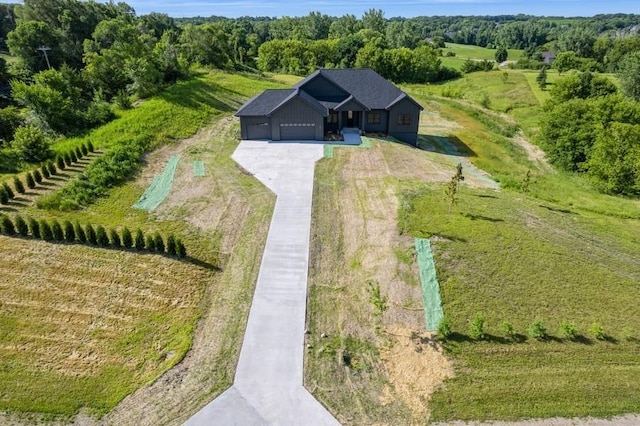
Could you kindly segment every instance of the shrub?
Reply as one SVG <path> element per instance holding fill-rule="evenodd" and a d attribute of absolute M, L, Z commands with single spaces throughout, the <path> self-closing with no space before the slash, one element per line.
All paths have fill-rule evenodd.
<path fill-rule="evenodd" d="M 128 94 L 125 90 L 120 90 L 114 97 L 114 101 L 117 106 L 122 109 L 125 110 L 132 108 L 132 103 L 130 98 Z"/>
<path fill-rule="evenodd" d="M 160 235 L 157 231 L 154 236 L 154 240 L 155 250 L 160 253 L 164 253 L 165 251 L 165 244 L 163 239 L 161 235 Z"/>
<path fill-rule="evenodd" d="M 38 184 L 42 183 L 43 179 L 43 177 L 41 173 L 40 174 L 40 170 L 37 169 L 33 171 L 33 175 L 34 181 Z"/>
<path fill-rule="evenodd" d="M 142 250 L 146 248 L 145 241 L 145 237 L 143 232 L 141 229 L 137 229 L 135 235 L 134 241 L 135 247 L 138 250 Z"/>
<path fill-rule="evenodd" d="M 600 323 L 596 322 L 595 321 L 589 329 L 589 332 L 598 340 L 605 340 L 606 336 L 604 329 Z"/>
<path fill-rule="evenodd" d="M 50 175 L 49 170 L 47 166 L 47 164 L 42 164 L 40 168 L 40 172 L 43 178 L 46 179 L 50 178 Z"/>
<path fill-rule="evenodd" d="M 96 240 L 98 245 L 104 247 L 108 246 L 109 244 L 109 239 L 106 230 L 102 225 L 98 225 L 96 229 Z"/>
<path fill-rule="evenodd" d="M 122 231 L 122 245 L 126 248 L 130 249 L 133 245 L 133 241 L 131 233 L 127 227 L 124 227 Z"/>
<path fill-rule="evenodd" d="M 577 336 L 577 330 L 575 324 L 571 322 L 565 321 L 563 321 L 560 326 L 560 334 L 565 338 L 570 340 L 574 340 Z"/>
<path fill-rule="evenodd" d="M 71 166 L 72 164 L 72 159 L 69 153 L 67 152 L 62 156 L 63 158 L 64 164 L 67 166 Z"/>
<path fill-rule="evenodd" d="M 452 322 L 450 318 L 451 317 L 446 316 L 445 315 L 438 326 L 437 332 L 439 336 L 446 339 L 447 338 L 452 335 Z"/>
<path fill-rule="evenodd" d="M 474 339 L 479 340 L 483 339 L 485 337 L 484 333 L 484 329 L 485 321 L 483 314 L 480 312 L 475 315 L 475 317 L 470 325 L 469 332 L 470 336 Z"/>
<path fill-rule="evenodd" d="M 0 187 L 0 204 L 4 205 L 8 204 L 10 199 L 8 194 L 4 188 L 2 187 Z"/>
<path fill-rule="evenodd" d="M 9 198 L 11 199 L 15 197 L 15 195 L 13 191 L 9 185 L 8 186 L 7 182 L 3 182 L 2 185 L 2 187 L 6 192 Z"/>
<path fill-rule="evenodd" d="M 63 224 L 64 237 L 65 241 L 71 243 L 75 242 L 76 238 L 76 236 L 75 229 L 73 225 L 69 220 L 65 220 Z"/>
<path fill-rule="evenodd" d="M 13 223 L 10 218 L 6 215 L 3 214 L 0 218 L 0 231 L 2 234 L 12 236 L 10 235 L 15 235 L 15 228 Z"/>
<path fill-rule="evenodd" d="M 58 220 L 54 219 L 51 224 L 51 230 L 55 241 L 64 241 L 64 232 Z"/>
<path fill-rule="evenodd" d="M 60 170 L 64 170 L 66 166 L 65 163 L 64 159 L 62 156 L 58 156 L 56 159 L 56 164 L 58 169 Z"/>
<path fill-rule="evenodd" d="M 85 143 L 79 147 L 83 157 L 88 155 L 88 149 Z"/>
<path fill-rule="evenodd" d="M 13 140 L 12 145 L 17 151 L 21 159 L 26 162 L 33 163 L 41 162 L 50 158 L 52 154 L 47 137 L 37 126 L 29 124 L 31 125 L 21 126 L 16 129 Z"/>
<path fill-rule="evenodd" d="M 501 325 L 501 327 L 503 331 L 507 337 L 513 337 L 516 335 L 515 330 L 512 324 L 513 323 L 507 322 L 509 321 L 504 321 Z"/>
<path fill-rule="evenodd" d="M 56 175 L 57 174 L 57 170 L 53 162 L 51 161 L 50 161 L 46 163 L 47 168 L 50 176 Z"/>
<path fill-rule="evenodd" d="M 176 251 L 178 258 L 182 259 L 187 257 L 187 253 L 186 248 L 183 243 L 180 239 L 176 239 Z"/>
<path fill-rule="evenodd" d="M 544 326 L 542 321 L 540 320 L 535 320 L 535 321 L 531 323 L 528 329 L 528 332 L 529 336 L 537 339 L 542 340 L 546 338 L 547 336 L 546 328 Z"/>
<path fill-rule="evenodd" d="M 92 245 L 98 245 L 96 232 L 92 225 L 91 224 L 87 224 L 85 228 L 85 235 L 88 242 Z"/>
<path fill-rule="evenodd" d="M 146 235 L 145 238 L 145 248 L 150 251 L 154 251 L 155 249 L 155 241 L 153 236 L 151 235 Z"/>
<path fill-rule="evenodd" d="M 80 146 L 77 146 L 75 150 L 75 153 L 76 157 L 78 160 L 82 158 L 82 157 L 87 154 L 83 154 L 83 152 Z"/>
<path fill-rule="evenodd" d="M 71 163 L 76 163 L 78 160 L 78 158 L 75 152 L 75 151 L 71 150 L 68 154 L 71 161 Z"/>
<path fill-rule="evenodd" d="M 30 229 L 31 235 L 35 238 L 41 238 L 40 226 L 38 221 L 37 220 L 33 218 L 29 218 L 28 221 L 29 231 Z"/>
<path fill-rule="evenodd" d="M 83 244 L 87 242 L 87 238 L 84 229 L 77 220 L 74 224 L 74 228 L 76 237 L 78 241 L 79 242 Z"/>
<path fill-rule="evenodd" d="M 14 181 L 13 179 L 14 186 L 17 192 L 21 194 L 24 194 L 25 192 L 25 188 L 22 182 L 18 176 L 14 176 Z"/>
<path fill-rule="evenodd" d="M 26 221 L 20 216 L 16 215 L 14 219 L 15 228 L 18 233 L 23 236 L 28 236 L 29 232 L 29 228 Z"/>
<path fill-rule="evenodd" d="M 95 150 L 95 149 L 91 141 L 88 141 L 87 144 L 87 149 L 88 151 L 93 153 Z"/>
<path fill-rule="evenodd" d="M 120 247 L 121 245 L 121 241 L 120 237 L 118 233 L 115 229 L 111 228 L 109 232 L 109 237 L 111 245 L 115 247 Z"/>
<path fill-rule="evenodd" d="M 173 234 L 170 234 L 167 239 L 166 250 L 168 254 L 172 256 L 176 256 L 177 252 L 176 251 L 176 245 L 175 238 Z"/>
<path fill-rule="evenodd" d="M 33 176 L 31 172 L 28 172 L 26 176 L 26 181 L 28 188 L 33 189 L 36 187 L 36 184 Z"/>
<path fill-rule="evenodd" d="M 39 223 L 40 233 L 41 239 L 45 241 L 49 241 L 53 240 L 53 236 L 52 229 L 48 222 L 46 220 L 42 219 L 41 219 Z"/>

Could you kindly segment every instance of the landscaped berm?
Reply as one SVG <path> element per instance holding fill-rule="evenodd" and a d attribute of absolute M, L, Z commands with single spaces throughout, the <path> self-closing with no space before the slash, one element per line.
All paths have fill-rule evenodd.
<path fill-rule="evenodd" d="M 367 137 L 361 147 L 334 147 L 315 165 L 305 343 L 304 385 L 341 424 L 419 424 L 460 420 L 514 420 L 557 417 L 608 417 L 640 412 L 640 322 L 635 301 L 640 300 L 640 204 L 637 199 L 602 195 L 581 175 L 556 172 L 527 137 L 535 137 L 540 106 L 525 75 L 511 70 L 506 84 L 502 72 L 474 73 L 448 86 L 447 91 L 486 84 L 490 101 L 441 97 L 437 86 L 409 85 L 401 89 L 423 107 L 415 146 L 390 138 Z M 51 175 L 0 207 L 15 228 L 11 236 L 3 216 L 0 240 L 0 424 L 41 424 L 180 425 L 232 385 L 276 196 L 230 158 L 238 145 L 240 122 L 231 115 L 249 99 L 267 89 L 285 89 L 296 79 L 203 71 L 129 110 L 118 111 L 120 117 L 80 138 L 61 141 L 55 149 L 75 149 L 91 141 L 96 150 Z M 131 147 L 145 145 L 142 164 L 132 178 L 88 200 L 68 181 L 109 160 L 118 146 Z M 429 241 L 440 289 L 443 316 L 436 334 L 427 331 L 415 238 Z M 151 211 L 132 208 L 157 175 L 178 155 L 169 195 Z M 77 232 L 69 243 L 67 223 L 104 231 L 103 244 L 83 244 Z M 124 229 L 144 234 L 144 248 L 124 244 Z M 169 235 L 185 243 L 186 258 L 169 253 Z M 509 104 L 501 89 L 523 93 L 517 104 Z M 31 217 L 52 236 L 36 238 Z M 628 414 L 619 420 L 639 424 L 638 418 Z M 17 192 L 12 175 L 1 179 Z"/>

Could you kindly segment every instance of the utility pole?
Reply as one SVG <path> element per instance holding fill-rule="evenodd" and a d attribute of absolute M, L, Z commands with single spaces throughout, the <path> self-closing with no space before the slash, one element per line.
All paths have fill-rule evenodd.
<path fill-rule="evenodd" d="M 41 46 L 36 49 L 37 50 L 43 52 L 49 70 L 50 69 L 51 69 L 50 63 L 48 58 L 47 51 L 49 51 L 52 49 L 46 46 Z"/>

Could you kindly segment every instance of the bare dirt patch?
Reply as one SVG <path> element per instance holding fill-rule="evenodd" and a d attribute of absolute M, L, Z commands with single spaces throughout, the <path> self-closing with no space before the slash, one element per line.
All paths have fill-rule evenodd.
<path fill-rule="evenodd" d="M 519 131 L 512 139 L 515 143 L 523 149 L 527 155 L 528 158 L 535 164 L 546 171 L 551 171 L 552 169 L 547 160 L 544 151 L 535 145 L 534 145 Z"/>

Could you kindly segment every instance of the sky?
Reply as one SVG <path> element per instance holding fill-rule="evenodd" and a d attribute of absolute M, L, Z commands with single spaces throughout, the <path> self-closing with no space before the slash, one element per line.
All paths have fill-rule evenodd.
<path fill-rule="evenodd" d="M 222 0 L 123 0 L 135 9 L 138 16 L 153 12 L 165 13 L 172 17 L 219 16 L 234 18 L 242 16 L 267 16 L 271 17 L 294 16 L 303 16 L 314 10 L 332 16 L 340 16 L 346 14 L 352 14 L 358 17 L 371 8 L 383 10 L 385 18 L 445 15 L 489 15 L 524 14 L 542 16 L 589 16 L 606 13 L 633 13 L 640 14 L 640 0 L 481 0 L 375 0 L 371 1 L 355 0 L 326 0 L 304 1 L 268 0 L 242 0 L 238 1 Z"/>

